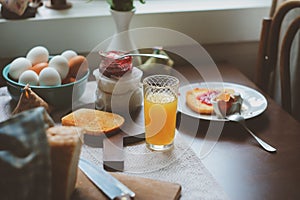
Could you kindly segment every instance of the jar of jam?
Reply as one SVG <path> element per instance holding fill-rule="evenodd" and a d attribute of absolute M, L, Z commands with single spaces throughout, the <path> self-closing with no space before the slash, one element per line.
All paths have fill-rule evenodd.
<path fill-rule="evenodd" d="M 95 76 L 97 83 L 96 96 L 96 100 L 95 104 L 97 110 L 111 111 L 117 113 L 123 113 L 127 111 L 131 113 L 141 106 L 142 102 L 142 95 L 141 84 L 140 84 L 143 73 L 139 68 L 133 67 L 132 62 L 132 56 L 126 56 L 121 59 L 117 59 L 120 55 L 124 55 L 126 52 L 114 51 L 110 51 L 108 52 L 100 52 L 100 56 L 101 60 L 99 68 L 94 70 L 93 75 Z"/>
<path fill-rule="evenodd" d="M 99 68 L 99 69 L 101 73 L 109 78 L 113 77 L 116 78 L 122 77 L 124 74 L 131 70 L 132 70 L 132 57 L 130 56 L 126 56 L 121 59 L 118 59 L 119 56 L 126 54 L 126 52 L 120 51 L 110 51 L 106 52 L 99 52 L 101 61 Z"/>

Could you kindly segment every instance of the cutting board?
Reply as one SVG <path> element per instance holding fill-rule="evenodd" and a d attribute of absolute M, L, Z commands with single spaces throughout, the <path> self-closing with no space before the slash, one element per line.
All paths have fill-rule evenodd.
<path fill-rule="evenodd" d="M 123 174 L 111 173 L 111 174 L 129 188 L 136 193 L 135 200 L 154 200 L 152 199 L 159 200 L 176 200 L 180 198 L 181 188 L 180 184 L 173 183 L 138 177 L 125 175 Z M 108 198 L 80 171 L 82 170 L 78 170 L 78 175 L 77 180 L 76 187 L 71 199 L 74 200 L 107 200 Z"/>

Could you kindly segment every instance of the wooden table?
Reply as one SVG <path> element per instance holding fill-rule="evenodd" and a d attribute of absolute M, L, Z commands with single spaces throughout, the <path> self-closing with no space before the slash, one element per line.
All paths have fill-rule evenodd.
<path fill-rule="evenodd" d="M 248 126 L 260 137 L 277 148 L 277 153 L 269 153 L 263 150 L 252 137 L 236 124 L 230 122 L 226 122 L 220 137 L 211 152 L 201 160 L 228 195 L 230 199 L 244 200 L 263 199 L 300 199 L 300 123 L 295 120 L 270 98 L 266 95 L 268 102 L 268 108 L 264 113 L 257 117 L 247 120 Z M 224 81 L 241 84 L 259 90 L 249 79 L 236 69 L 226 66 L 218 66 Z M 206 130 L 210 122 L 204 120 L 200 120 L 200 124 L 195 138 L 190 134 L 188 129 L 180 132 L 193 142 L 192 149 L 199 155 L 200 148 L 204 141 Z M 177 70 L 185 76 L 191 82 L 200 82 L 202 77 L 191 67 L 178 67 Z M 191 118 L 187 121 L 192 124 L 199 120 L 186 116 L 184 117 Z"/>
<path fill-rule="evenodd" d="M 265 95 L 268 102 L 268 106 L 265 112 L 257 117 L 247 120 L 247 124 L 258 136 L 274 146 L 278 151 L 275 153 L 269 153 L 263 150 L 250 135 L 236 124 L 231 122 L 226 122 L 220 138 L 211 152 L 201 160 L 203 163 L 221 185 L 231 199 L 242 200 L 265 199 L 300 199 L 300 123 L 294 119 L 269 97 Z M 239 71 L 232 67 L 224 65 L 219 67 L 222 77 L 225 82 L 230 82 L 245 85 L 258 90 L 262 93 L 257 86 Z M 200 120 L 200 125 L 195 139 L 192 144 L 192 148 L 199 156 L 200 147 L 203 143 L 207 127 L 209 123 L 208 121 Z M 181 70 L 188 78 L 190 82 L 199 82 L 201 78 L 197 77 L 197 72 L 190 68 L 185 68 Z M 194 124 L 196 119 L 190 118 L 189 122 Z M 181 132 L 187 134 L 187 138 L 189 138 L 188 130 Z M 193 139 L 192 135 L 189 139 Z"/>

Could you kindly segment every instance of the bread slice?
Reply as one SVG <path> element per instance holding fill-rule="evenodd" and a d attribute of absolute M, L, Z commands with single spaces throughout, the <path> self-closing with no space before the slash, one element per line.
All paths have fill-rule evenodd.
<path fill-rule="evenodd" d="M 210 105 L 205 104 L 198 100 L 197 101 L 197 96 L 199 96 L 208 92 L 209 92 L 209 90 L 204 88 L 197 88 L 187 91 L 186 96 L 186 103 L 189 108 L 198 113 L 203 114 L 212 114 L 213 112 L 213 107 Z"/>
<path fill-rule="evenodd" d="M 51 158 L 52 184 L 52 200 L 69 200 L 75 188 L 76 181 L 77 177 L 77 172 L 78 164 L 82 143 L 82 136 L 83 130 L 77 127 L 56 126 L 49 128 L 46 132 L 50 149 Z"/>
<path fill-rule="evenodd" d="M 186 103 L 189 108 L 194 111 L 200 114 L 210 115 L 214 113 L 213 105 L 211 104 L 211 100 L 219 94 L 230 94 L 230 95 L 234 93 L 234 91 L 235 90 L 226 88 L 227 89 L 215 89 L 199 88 L 195 88 L 186 92 Z M 199 97 L 203 95 L 205 95 L 208 97 L 205 97 L 206 102 L 199 100 Z"/>
<path fill-rule="evenodd" d="M 80 127 L 84 129 L 86 134 L 96 135 L 109 133 L 114 131 L 118 129 L 123 125 L 124 121 L 125 121 L 123 117 L 117 114 L 91 109 L 82 108 L 75 111 L 63 117 L 62 117 L 61 121 L 62 125 L 67 126 L 76 126 Z"/>

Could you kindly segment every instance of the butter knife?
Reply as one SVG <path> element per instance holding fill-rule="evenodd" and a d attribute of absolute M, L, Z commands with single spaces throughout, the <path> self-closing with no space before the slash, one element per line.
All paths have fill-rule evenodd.
<path fill-rule="evenodd" d="M 84 159 L 80 158 L 79 163 L 79 167 L 86 176 L 110 199 L 113 200 L 130 200 L 134 198 L 135 197 L 135 193 L 107 172 L 104 170 L 100 168 L 98 168 L 91 163 Z"/>

